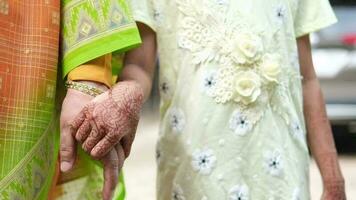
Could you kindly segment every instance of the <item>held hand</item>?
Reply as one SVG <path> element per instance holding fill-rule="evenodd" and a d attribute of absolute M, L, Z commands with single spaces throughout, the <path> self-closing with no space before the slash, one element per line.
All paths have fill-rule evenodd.
<path fill-rule="evenodd" d="M 328 182 L 324 182 L 324 189 L 321 200 L 346 200 L 346 196 L 345 191 L 344 181 L 332 181 Z"/>
<path fill-rule="evenodd" d="M 88 103 L 94 99 L 94 97 L 72 89 L 68 89 L 67 94 L 63 102 L 61 114 L 60 124 L 61 130 L 61 146 L 60 150 L 61 164 L 61 171 L 66 172 L 70 170 L 73 166 L 76 158 L 76 142 L 74 137 L 71 133 L 72 123 L 75 118 Z M 125 154 L 122 146 L 118 144 L 105 156 L 100 160 L 102 162 L 104 169 L 104 185 L 102 195 L 104 200 L 110 200 L 112 197 L 116 187 L 118 181 L 119 171 L 122 167 L 125 159 Z M 96 85 L 97 86 L 104 90 L 107 89 L 101 85 Z M 94 85 L 97 83 L 90 83 Z"/>
<path fill-rule="evenodd" d="M 123 166 L 125 158 L 125 155 L 122 146 L 118 143 L 112 150 L 101 159 L 101 161 L 104 167 L 104 185 L 102 193 L 103 200 L 111 200 L 118 182 L 119 172 Z"/>
<path fill-rule="evenodd" d="M 78 114 L 84 107 L 87 104 L 94 98 L 89 95 L 83 93 L 72 89 L 68 89 L 67 93 L 62 105 L 62 109 L 60 119 L 60 127 L 61 131 L 60 138 L 60 160 L 61 164 L 60 167 L 62 172 L 66 172 L 70 170 L 73 166 L 76 158 L 76 142 L 70 131 L 72 122 Z"/>
<path fill-rule="evenodd" d="M 110 91 L 96 97 L 91 103 L 86 106 L 73 122 L 73 126 L 72 133 L 78 141 L 82 143 L 83 149 L 89 153 L 92 157 L 100 159 L 110 151 L 114 146 L 120 142 L 123 146 L 126 158 L 129 155 L 131 146 L 136 132 L 139 118 L 139 114 L 143 101 L 143 92 L 140 86 L 135 81 L 126 81 L 124 82 L 120 82 Z"/>

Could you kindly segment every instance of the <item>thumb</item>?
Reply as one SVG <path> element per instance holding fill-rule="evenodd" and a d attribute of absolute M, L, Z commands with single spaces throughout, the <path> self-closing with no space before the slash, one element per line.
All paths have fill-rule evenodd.
<path fill-rule="evenodd" d="M 76 157 L 76 143 L 75 139 L 72 135 L 69 127 L 64 127 L 60 136 L 60 168 L 62 172 L 66 172 L 70 170 L 74 165 Z"/>

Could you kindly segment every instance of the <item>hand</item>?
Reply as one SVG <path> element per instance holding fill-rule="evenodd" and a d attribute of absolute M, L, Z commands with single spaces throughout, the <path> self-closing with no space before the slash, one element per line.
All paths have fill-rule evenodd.
<path fill-rule="evenodd" d="M 344 181 L 343 180 L 341 181 L 325 181 L 324 184 L 324 189 L 321 200 L 346 200 L 346 196 L 345 191 Z"/>
<path fill-rule="evenodd" d="M 85 151 L 89 153 L 92 157 L 100 159 L 105 155 L 117 144 L 121 141 L 125 154 L 125 158 L 129 155 L 132 143 L 134 139 L 139 119 L 139 114 L 143 101 L 143 92 L 140 86 L 135 81 L 127 81 L 123 82 L 120 82 L 110 91 L 96 97 L 91 103 L 86 106 L 73 122 L 73 127 L 71 130 L 76 139 L 83 144 L 82 146 Z"/>
<path fill-rule="evenodd" d="M 119 172 L 123 166 L 125 158 L 125 155 L 122 147 L 121 144 L 117 144 L 108 154 L 104 156 L 104 157 L 101 161 L 104 167 L 104 185 L 102 193 L 103 200 L 111 200 L 118 182 Z"/>
<path fill-rule="evenodd" d="M 86 105 L 93 99 L 93 97 L 76 90 L 68 89 L 66 96 L 63 102 L 62 107 L 60 119 L 60 127 L 61 131 L 60 138 L 60 168 L 62 172 L 66 172 L 70 170 L 73 166 L 75 162 L 76 156 L 76 146 L 77 144 L 74 137 L 71 134 L 71 123 L 84 107 Z"/>
<path fill-rule="evenodd" d="M 76 147 L 77 143 L 71 133 L 71 129 L 73 120 L 90 101 L 94 99 L 94 97 L 72 89 L 68 89 L 67 94 L 63 102 L 61 114 L 60 124 L 61 130 L 61 145 L 60 149 L 61 167 L 61 172 L 66 172 L 70 170 L 74 165 L 76 157 Z M 110 151 L 107 155 L 100 160 L 102 162 L 104 169 L 104 186 L 102 195 L 104 200 L 108 200 L 112 198 L 113 193 L 116 187 L 118 181 L 119 171 L 122 167 L 124 162 L 125 156 L 123 149 L 121 145 L 116 145 L 114 149 Z M 98 83 L 88 83 L 93 84 L 98 87 L 103 85 L 95 85 Z M 100 89 L 107 90 L 105 86 Z"/>

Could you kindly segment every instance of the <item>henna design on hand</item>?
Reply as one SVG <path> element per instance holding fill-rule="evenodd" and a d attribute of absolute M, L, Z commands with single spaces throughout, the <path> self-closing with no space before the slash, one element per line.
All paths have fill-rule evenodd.
<path fill-rule="evenodd" d="M 141 87 L 136 83 L 132 81 L 125 82 L 121 82 L 115 87 L 103 96 L 99 96 L 95 99 L 81 112 L 73 123 L 73 131 L 77 130 L 75 136 L 77 140 L 83 142 L 83 149 L 91 154 L 94 158 L 101 158 L 106 154 L 117 144 L 123 139 L 123 145 L 125 156 L 128 156 L 130 151 L 133 140 L 135 136 L 136 130 L 138 124 L 140 111 L 143 101 L 143 92 Z M 89 120 L 91 125 L 91 134 L 88 133 L 87 122 L 86 120 Z"/>

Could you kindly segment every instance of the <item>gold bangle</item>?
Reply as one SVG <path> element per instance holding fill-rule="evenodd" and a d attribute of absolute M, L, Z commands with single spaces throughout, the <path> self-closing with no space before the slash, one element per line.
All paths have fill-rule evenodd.
<path fill-rule="evenodd" d="M 105 92 L 93 86 L 83 83 L 71 81 L 67 81 L 65 85 L 66 87 L 67 88 L 76 90 L 82 92 L 91 96 L 95 97 Z"/>

